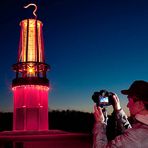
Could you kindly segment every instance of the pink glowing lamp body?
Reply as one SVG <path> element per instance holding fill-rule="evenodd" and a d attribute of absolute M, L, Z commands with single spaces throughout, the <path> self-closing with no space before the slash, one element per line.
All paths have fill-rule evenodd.
<path fill-rule="evenodd" d="M 12 87 L 14 98 L 14 102 L 13 123 L 13 130 L 48 130 L 48 97 L 49 85 L 49 81 L 46 77 L 46 73 L 49 68 L 49 65 L 45 64 L 44 51 L 43 37 L 42 28 L 43 25 L 42 22 L 36 19 L 27 19 L 22 21 L 21 21 L 20 25 L 21 27 L 20 36 L 20 40 L 18 54 L 18 58 L 17 63 L 13 65 L 13 69 L 16 73 L 16 77 L 13 81 L 12 83 Z"/>

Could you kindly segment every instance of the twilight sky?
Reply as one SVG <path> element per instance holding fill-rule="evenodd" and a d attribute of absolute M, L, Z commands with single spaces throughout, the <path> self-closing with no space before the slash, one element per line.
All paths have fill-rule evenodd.
<path fill-rule="evenodd" d="M 127 102 L 126 96 L 123 96 L 120 92 L 120 90 L 128 88 L 133 81 L 140 79 L 148 81 L 148 0 L 37 0 L 6 0 L 0 3 L 0 68 L 0 111 L 13 111 L 13 97 L 11 89 L 11 83 L 13 78 L 15 78 L 15 74 L 12 70 L 11 65 L 17 62 L 17 54 L 19 39 L 19 32 L 20 30 L 19 23 L 22 19 L 33 17 L 32 13 L 34 6 L 24 10 L 23 6 L 31 2 L 38 2 L 38 19 L 42 21 L 44 25 L 43 27 L 46 59 L 46 63 L 50 64 L 51 68 L 47 75 L 50 81 L 51 86 L 51 90 L 49 94 L 49 109 L 70 109 L 89 112 L 93 112 L 93 103 L 91 99 L 93 92 L 101 89 L 105 89 L 117 93 L 120 98 L 123 108 L 127 109 L 125 106 Z"/>

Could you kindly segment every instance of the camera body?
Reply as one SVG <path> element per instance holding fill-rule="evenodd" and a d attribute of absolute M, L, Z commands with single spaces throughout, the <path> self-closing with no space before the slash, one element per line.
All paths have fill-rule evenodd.
<path fill-rule="evenodd" d="M 114 93 L 110 92 L 109 92 L 106 90 L 101 90 L 98 92 L 94 92 L 93 96 L 92 94 L 92 99 L 96 104 L 98 106 L 102 107 L 106 106 L 113 105 L 113 97 Z"/>

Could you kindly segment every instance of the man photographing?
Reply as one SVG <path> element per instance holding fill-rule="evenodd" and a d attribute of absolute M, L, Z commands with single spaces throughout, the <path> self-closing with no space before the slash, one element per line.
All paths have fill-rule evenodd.
<path fill-rule="evenodd" d="M 147 141 L 148 133 L 148 82 L 143 81 L 141 80 L 137 80 L 139 81 L 134 81 L 132 85 L 130 86 L 128 90 L 122 90 L 121 93 L 125 95 L 127 95 L 128 101 L 127 107 L 129 108 L 130 114 L 135 120 L 135 123 L 131 126 L 127 119 L 127 117 L 120 105 L 120 102 L 118 97 L 115 93 L 113 96 L 113 103 L 112 103 L 114 111 L 116 115 L 116 119 L 118 123 L 119 124 L 123 134 L 120 135 L 116 137 L 112 140 L 108 142 L 106 134 L 106 130 L 107 122 L 105 122 L 105 119 L 102 110 L 103 109 L 99 106 L 94 105 L 94 112 L 95 122 L 93 134 L 94 134 L 93 148 L 113 148 L 117 147 L 124 148 L 148 148 L 148 139 Z"/>

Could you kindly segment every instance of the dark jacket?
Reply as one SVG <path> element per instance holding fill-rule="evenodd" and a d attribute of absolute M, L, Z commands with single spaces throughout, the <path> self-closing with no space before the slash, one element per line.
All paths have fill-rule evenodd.
<path fill-rule="evenodd" d="M 118 136 L 113 140 L 109 142 L 108 142 L 106 134 L 106 126 L 108 126 L 104 123 L 96 123 L 94 126 L 93 134 L 94 134 L 93 148 L 148 148 L 148 115 L 144 116 L 137 116 L 137 122 L 133 125 L 132 129 L 127 119 L 127 117 L 123 110 L 120 110 L 117 114 L 117 118 L 119 125 L 120 123 L 121 129 L 123 133 L 122 135 Z"/>

